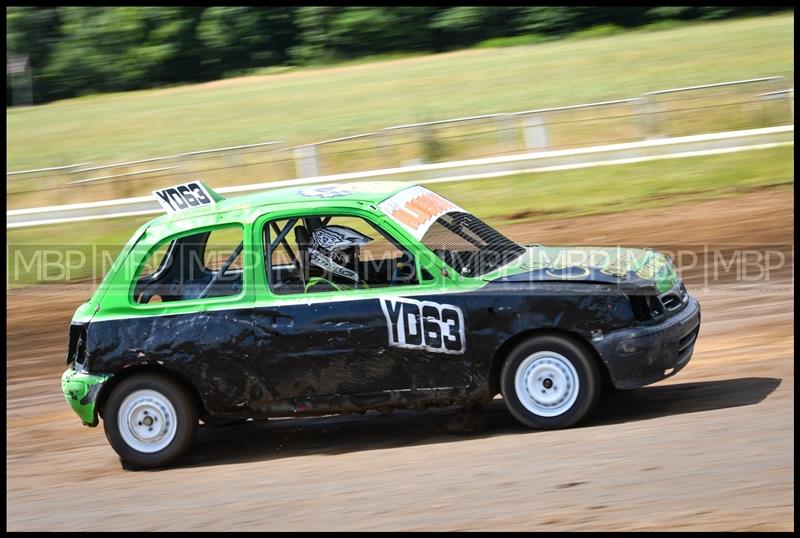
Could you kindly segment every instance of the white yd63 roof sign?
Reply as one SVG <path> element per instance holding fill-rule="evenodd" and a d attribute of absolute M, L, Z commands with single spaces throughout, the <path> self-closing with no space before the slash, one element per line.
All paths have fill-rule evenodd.
<path fill-rule="evenodd" d="M 162 207 L 169 213 L 174 213 L 207 205 L 214 205 L 221 197 L 205 185 L 199 180 L 159 190 L 153 192 Z"/>

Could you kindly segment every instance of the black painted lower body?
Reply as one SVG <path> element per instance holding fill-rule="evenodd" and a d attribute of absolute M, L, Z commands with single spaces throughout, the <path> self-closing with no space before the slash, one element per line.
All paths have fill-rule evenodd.
<path fill-rule="evenodd" d="M 442 407 L 452 405 L 459 405 L 465 407 L 476 407 L 489 402 L 494 397 L 488 391 L 475 388 L 461 387 L 455 388 L 392 390 L 355 394 L 332 394 L 289 399 L 253 405 L 241 410 L 226 410 L 213 412 L 212 416 L 222 418 L 261 418 L 303 416 L 319 416 L 333 414 L 362 413 L 370 410 L 385 411 L 396 409 L 410 409 L 423 410 L 430 407 Z"/>
<path fill-rule="evenodd" d="M 620 330 L 605 334 L 602 340 L 591 341 L 606 366 L 613 384 L 618 389 L 633 389 L 662 380 L 675 374 L 687 365 L 692 355 L 700 327 L 700 305 L 696 300 L 690 297 L 687 304 L 680 312 L 659 324 Z"/>

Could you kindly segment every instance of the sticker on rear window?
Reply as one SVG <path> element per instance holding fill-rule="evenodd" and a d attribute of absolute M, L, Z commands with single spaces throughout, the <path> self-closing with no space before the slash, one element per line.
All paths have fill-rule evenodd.
<path fill-rule="evenodd" d="M 415 186 L 398 193 L 379 204 L 379 208 L 393 219 L 418 240 L 422 238 L 430 226 L 441 216 L 450 212 L 466 212 L 462 208 L 424 187 Z"/>

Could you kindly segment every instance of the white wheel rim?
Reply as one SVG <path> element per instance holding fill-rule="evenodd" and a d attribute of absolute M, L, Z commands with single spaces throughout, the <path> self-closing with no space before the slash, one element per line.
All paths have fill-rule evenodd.
<path fill-rule="evenodd" d="M 126 397 L 119 409 L 117 418 L 120 433 L 125 443 L 138 452 L 147 453 L 154 453 L 164 449 L 171 443 L 175 436 L 177 429 L 177 417 L 173 406 L 169 399 L 159 392 L 147 389 L 135 391 Z"/>
<path fill-rule="evenodd" d="M 546 417 L 555 417 L 567 412 L 574 404 L 577 399 L 580 387 L 578 374 L 571 362 L 562 355 L 551 351 L 540 351 L 526 358 L 518 367 L 515 376 L 515 389 L 518 399 L 527 410 L 539 416 Z"/>

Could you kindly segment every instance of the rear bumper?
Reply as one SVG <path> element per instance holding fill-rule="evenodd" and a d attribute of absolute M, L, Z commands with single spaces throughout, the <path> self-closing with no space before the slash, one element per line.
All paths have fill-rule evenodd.
<path fill-rule="evenodd" d="M 78 372 L 72 366 L 62 374 L 62 390 L 67 402 L 79 417 L 84 425 L 94 427 L 98 425 L 98 419 L 96 405 L 97 398 L 103 385 L 110 376 L 101 374 L 91 374 L 84 372 Z"/>
<path fill-rule="evenodd" d="M 690 296 L 688 302 L 681 312 L 657 325 L 643 326 L 611 332 L 605 335 L 601 341 L 591 341 L 609 371 L 613 385 L 619 389 L 632 389 L 653 383 L 672 376 L 686 366 L 691 358 L 700 326 L 700 304 Z"/>

